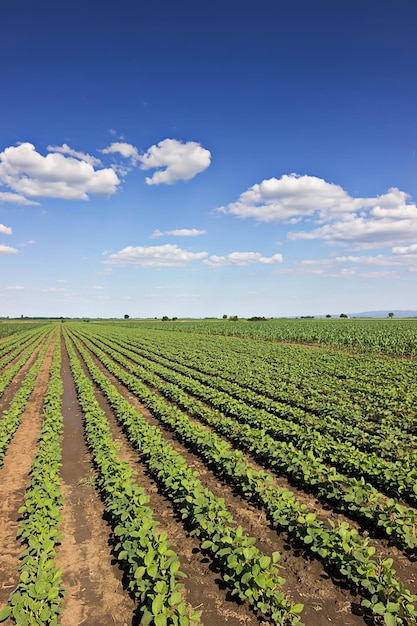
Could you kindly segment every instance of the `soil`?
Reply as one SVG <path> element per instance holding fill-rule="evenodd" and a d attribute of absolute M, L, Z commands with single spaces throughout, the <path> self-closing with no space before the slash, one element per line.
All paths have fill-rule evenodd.
<path fill-rule="evenodd" d="M 67 353 L 62 347 L 63 406 L 64 430 L 62 440 L 61 486 L 65 501 L 62 511 L 62 530 L 64 538 L 58 548 L 57 564 L 62 570 L 63 585 L 66 590 L 60 622 L 63 626 L 124 626 L 140 624 L 136 603 L 129 595 L 122 572 L 117 565 L 112 550 L 113 540 L 111 528 L 107 522 L 103 504 L 95 485 L 95 471 L 84 437 L 83 415 L 78 404 Z M 346 626 L 364 626 L 366 622 L 359 609 L 360 601 L 344 582 L 325 570 L 319 561 L 311 558 L 300 548 L 289 543 L 285 533 L 279 534 L 270 524 L 263 511 L 245 500 L 228 484 L 206 467 L 200 459 L 178 441 L 173 433 L 163 427 L 136 398 L 111 376 L 106 374 L 120 392 L 151 424 L 158 426 L 163 436 L 200 475 L 201 482 L 217 496 L 224 499 L 231 513 L 247 534 L 256 537 L 258 548 L 267 555 L 278 550 L 281 555 L 282 575 L 286 580 L 284 591 L 293 602 L 302 602 L 305 606 L 301 619 L 308 626 L 324 626 L 330 624 Z M 132 447 L 100 391 L 96 389 L 96 397 L 108 419 L 113 437 L 120 447 L 119 454 L 135 472 L 137 481 L 150 497 L 150 504 L 160 532 L 165 531 L 187 577 L 184 581 L 185 600 L 191 607 L 202 609 L 202 625 L 254 626 L 262 622 L 246 605 L 237 603 L 230 594 L 215 566 L 200 550 L 199 541 L 187 532 L 170 501 L 163 495 L 142 461 L 140 454 Z M 2 575 L 0 585 L 0 608 L 6 604 L 9 595 L 19 581 L 19 556 L 23 549 L 16 537 L 19 521 L 19 508 L 23 503 L 31 465 L 37 449 L 37 440 L 42 420 L 42 406 L 47 384 L 53 349 L 52 344 L 46 355 L 32 395 L 0 469 L 0 570 Z M 417 564 L 379 538 L 373 538 L 372 542 L 383 556 L 393 556 L 398 576 L 412 591 L 416 592 Z M 345 516 L 322 505 L 310 494 L 297 490 L 297 496 L 323 519 L 343 520 Z M 7 388 L 0 402 L 0 409 L 6 410 L 39 349 Z M 283 477 L 275 477 L 276 484 L 294 489 Z"/>

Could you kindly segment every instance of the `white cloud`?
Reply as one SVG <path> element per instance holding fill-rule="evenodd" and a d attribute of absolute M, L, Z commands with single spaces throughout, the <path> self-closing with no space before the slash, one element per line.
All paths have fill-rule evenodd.
<path fill-rule="evenodd" d="M 260 222 L 283 222 L 289 224 L 314 223 L 319 226 L 302 230 L 293 230 L 288 233 L 288 239 L 293 241 L 323 239 L 328 245 L 341 245 L 356 249 L 385 247 L 417 240 L 417 205 L 410 201 L 409 195 L 397 188 L 391 188 L 385 193 L 375 197 L 363 198 L 350 196 L 342 187 L 313 176 L 291 174 L 265 180 L 251 187 L 235 201 L 216 210 L 242 218 L 253 218 Z"/>
<path fill-rule="evenodd" d="M 287 237 L 291 240 L 305 240 L 322 239 L 330 245 L 347 245 L 352 249 L 367 249 L 390 246 L 417 238 L 417 208 L 415 218 L 406 219 L 392 218 L 385 217 L 380 219 L 372 216 L 368 217 L 355 217 L 351 219 L 342 220 L 308 231 L 290 232 Z"/>
<path fill-rule="evenodd" d="M 0 255 L 13 255 L 18 253 L 19 252 L 16 248 L 0 244 Z"/>
<path fill-rule="evenodd" d="M 114 194 L 120 181 L 113 169 L 109 168 L 96 170 L 87 162 L 78 160 L 71 156 L 67 157 L 60 153 L 54 152 L 44 156 L 37 152 L 34 145 L 30 143 L 23 143 L 15 147 L 7 147 L 0 155 L 0 182 L 14 191 L 24 196 L 87 200 L 90 194 L 108 196 Z"/>
<path fill-rule="evenodd" d="M 10 192 L 0 192 L 0 203 L 6 203 L 22 205 L 39 205 L 39 203 L 35 201 L 31 201 L 24 197 L 23 195 Z"/>
<path fill-rule="evenodd" d="M 203 171 L 209 167 L 211 159 L 211 155 L 210 151 L 204 148 L 198 143 L 190 141 L 185 143 L 177 140 L 167 139 L 161 141 L 156 145 L 152 145 L 144 155 L 140 156 L 141 165 L 141 169 L 147 170 L 156 168 L 157 170 L 152 177 L 147 177 L 145 182 L 149 185 L 168 184 L 173 184 L 180 180 L 190 180 L 197 174 Z"/>
<path fill-rule="evenodd" d="M 5 288 L 9 291 L 20 291 L 25 289 L 25 287 L 20 285 L 11 285 Z"/>
<path fill-rule="evenodd" d="M 99 151 L 103 154 L 119 154 L 123 157 L 132 161 L 132 164 L 135 164 L 140 158 L 139 152 L 136 147 L 131 144 L 124 142 L 113 142 L 106 148 Z"/>
<path fill-rule="evenodd" d="M 276 254 L 270 257 L 264 257 L 258 252 L 233 252 L 225 256 L 209 256 L 211 257 L 203 262 L 211 267 L 237 266 L 241 267 L 257 263 L 264 264 L 269 264 L 280 263 L 284 260 L 281 254 Z"/>
<path fill-rule="evenodd" d="M 65 290 L 65 288 L 59 287 L 50 287 L 52 288 L 47 288 L 42 290 L 43 293 L 55 293 L 64 292 Z"/>
<path fill-rule="evenodd" d="M 399 276 L 399 272 L 394 270 L 388 270 L 384 271 L 364 272 L 360 274 L 360 278 L 371 279 L 382 279 L 398 277 Z"/>
<path fill-rule="evenodd" d="M 157 229 L 152 233 L 151 238 L 154 239 L 166 236 L 192 237 L 203 235 L 208 232 L 204 230 L 200 230 L 193 228 L 195 229 L 177 229 L 166 231 L 161 231 Z"/>
<path fill-rule="evenodd" d="M 260 222 L 273 222 L 278 221 L 294 223 L 299 218 L 315 215 L 322 218 L 329 214 L 349 212 L 368 205 L 368 199 L 354 199 L 339 186 L 314 176 L 290 174 L 291 175 L 283 175 L 280 179 L 274 178 L 264 180 L 260 183 L 254 185 L 240 195 L 237 201 L 221 207 L 217 211 L 234 215 L 240 218 L 254 218 Z"/>
<path fill-rule="evenodd" d="M 407 246 L 394 247 L 392 251 L 394 253 L 392 254 L 403 255 L 417 255 L 417 243 L 414 243 L 413 245 Z"/>
<path fill-rule="evenodd" d="M 101 290 L 105 288 L 104 287 L 100 285 L 95 285 L 94 284 L 93 289 L 97 290 Z"/>
<path fill-rule="evenodd" d="M 97 158 L 88 154 L 75 150 L 71 148 L 65 143 L 61 146 L 50 146 L 52 145 L 47 146 L 47 150 L 51 152 L 59 153 L 63 154 L 67 154 L 80 160 L 84 161 L 92 166 L 98 166 L 102 165 L 101 161 Z"/>
<path fill-rule="evenodd" d="M 0 234 L 12 235 L 12 231 L 11 227 L 8 227 L 0 223 Z"/>
<path fill-rule="evenodd" d="M 184 250 L 175 245 L 169 244 L 159 246 L 129 246 L 116 253 L 110 255 L 104 263 L 124 266 L 131 265 L 141 267 L 154 267 L 158 268 L 183 266 L 195 260 L 201 259 L 207 256 L 208 252 L 201 252 L 195 253 Z"/>

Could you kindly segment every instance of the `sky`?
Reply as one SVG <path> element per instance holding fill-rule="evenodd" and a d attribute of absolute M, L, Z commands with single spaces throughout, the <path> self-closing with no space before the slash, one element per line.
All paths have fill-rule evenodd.
<path fill-rule="evenodd" d="M 0 39 L 0 317 L 184 317 L 336 315 L 365 310 L 417 309 L 417 48 L 415 44 L 417 2 L 409 0 L 161 0 L 156 3 L 135 1 L 3 0 Z"/>

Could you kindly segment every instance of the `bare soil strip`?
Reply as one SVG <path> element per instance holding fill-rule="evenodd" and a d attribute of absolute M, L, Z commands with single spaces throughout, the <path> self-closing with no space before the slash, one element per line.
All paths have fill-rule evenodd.
<path fill-rule="evenodd" d="M 109 527 L 103 518 L 104 510 L 102 502 L 94 487 L 94 471 L 84 438 L 82 415 L 80 411 L 72 378 L 67 354 L 63 348 L 62 359 L 62 378 L 64 385 L 63 405 L 64 429 L 62 448 L 62 466 L 61 470 L 62 488 L 65 500 L 62 512 L 63 520 L 61 528 L 64 538 L 58 550 L 57 564 L 62 570 L 63 585 L 66 591 L 61 619 L 62 626 L 125 626 L 136 623 L 134 615 L 135 607 L 127 592 L 123 591 L 122 575 L 111 554 Z"/>
<path fill-rule="evenodd" d="M 47 338 L 47 336 L 32 353 L 28 360 L 19 371 L 4 391 L 3 395 L 0 398 L 0 417 L 3 413 L 8 408 L 14 396 L 21 385 L 22 382 L 28 371 L 38 356 Z M 6 372 L 8 368 L 12 366 L 19 357 L 15 357 L 17 358 L 7 365 L 2 371 L 2 373 Z"/>
<path fill-rule="evenodd" d="M 286 580 L 285 592 L 296 602 L 302 602 L 305 606 L 302 616 L 303 622 L 317 626 L 324 626 L 332 622 L 342 622 L 344 626 L 363 626 L 365 622 L 362 617 L 353 613 L 360 600 L 352 595 L 341 580 L 336 586 L 318 561 L 304 556 L 299 553 L 295 554 L 290 545 L 271 528 L 265 514 L 234 493 L 233 489 L 226 483 L 218 480 L 199 458 L 190 452 L 176 440 L 174 435 L 162 426 L 136 398 L 100 364 L 98 360 L 91 354 L 96 363 L 132 406 L 146 417 L 147 421 L 160 429 L 164 437 L 186 460 L 189 465 L 199 472 L 201 482 L 217 496 L 223 498 L 236 521 L 244 528 L 247 533 L 258 538 L 257 547 L 266 554 L 270 555 L 274 551 L 279 551 L 282 556 L 282 575 Z M 138 459 L 137 452 L 132 459 L 132 452 L 125 451 L 127 446 L 131 448 L 120 428 L 115 423 L 115 419 L 101 394 L 97 391 L 97 397 L 110 422 L 114 436 L 122 446 L 123 456 L 129 454 L 130 462 Z M 219 625 L 219 620 L 211 620 L 204 601 L 202 606 L 204 623 L 208 625 Z M 198 548 L 190 564 L 193 581 L 201 588 L 201 582 L 196 581 L 195 559 L 197 555 L 202 556 Z M 154 484 L 152 488 L 155 492 L 157 488 Z M 183 571 L 189 575 L 184 567 Z"/>
<path fill-rule="evenodd" d="M 6 452 L 3 465 L 0 469 L 0 569 L 1 574 L 0 597 L 0 608 L 6 605 L 10 594 L 19 582 L 19 557 L 23 549 L 20 541 L 16 539 L 16 534 L 19 524 L 19 509 L 24 503 L 25 492 L 30 480 L 29 473 L 37 448 L 37 441 L 42 425 L 43 403 L 49 378 L 49 373 L 52 361 L 54 341 L 48 350 L 38 375 L 33 393 L 30 397 L 20 423 Z M 14 394 L 19 387 L 17 381 L 14 386 Z M 33 357 L 38 356 L 36 350 Z M 19 381 L 23 380 L 21 375 Z"/>
<path fill-rule="evenodd" d="M 186 602 L 195 609 L 204 610 L 201 622 L 205 626 L 218 626 L 225 623 L 229 626 L 254 626 L 260 622 L 246 605 L 239 605 L 233 599 L 229 598 L 228 590 L 220 580 L 218 572 L 212 567 L 211 561 L 201 554 L 198 540 L 188 535 L 180 521 L 177 520 L 175 512 L 170 501 L 158 492 L 158 488 L 156 484 L 148 474 L 145 466 L 141 463 L 137 452 L 133 448 L 119 426 L 111 410 L 101 392 L 96 389 L 96 397 L 109 422 L 113 438 L 120 447 L 120 457 L 126 461 L 137 476 L 137 482 L 146 492 L 150 498 L 149 505 L 152 509 L 154 518 L 159 524 L 159 531 L 167 533 L 172 549 L 176 552 L 181 564 L 181 569 L 187 577 L 184 581 Z M 85 374 L 89 377 L 88 370 L 84 367 Z"/>
<path fill-rule="evenodd" d="M 313 495 L 305 491 L 284 476 L 276 474 L 273 470 L 268 470 L 273 478 L 273 483 L 278 487 L 288 489 L 294 493 L 299 501 L 305 504 L 311 512 L 315 513 L 318 519 L 325 522 L 329 519 L 336 524 L 346 522 L 365 536 L 371 535 L 373 539 L 370 543 L 376 547 L 379 555 L 383 558 L 393 558 L 393 567 L 397 573 L 397 577 L 411 593 L 417 594 L 417 559 L 415 555 L 410 558 L 400 549 L 390 545 L 388 541 L 379 532 L 376 528 L 366 528 L 357 520 L 334 508 L 327 502 L 322 502 Z M 249 459 L 254 468 L 260 470 L 266 470 L 250 454 L 245 452 L 245 456 Z M 202 424 L 195 417 L 187 416 L 192 423 Z M 204 424 L 204 427 L 211 431 L 215 432 L 211 427 Z M 152 389 L 154 394 L 161 395 L 156 389 Z M 208 403 L 202 402 L 206 406 L 210 407 Z M 399 502 L 409 508 L 408 504 Z M 120 385 L 116 378 L 112 379 Z M 96 358 L 96 364 L 100 364 Z M 224 440 L 226 438 L 219 436 Z"/>

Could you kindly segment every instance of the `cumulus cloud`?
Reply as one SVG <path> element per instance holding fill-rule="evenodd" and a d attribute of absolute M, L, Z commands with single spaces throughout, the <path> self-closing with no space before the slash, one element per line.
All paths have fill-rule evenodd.
<path fill-rule="evenodd" d="M 119 154 L 123 157 L 130 160 L 134 164 L 139 161 L 140 157 L 139 153 L 136 147 L 131 144 L 124 142 L 113 142 L 106 148 L 99 151 L 103 154 Z"/>
<path fill-rule="evenodd" d="M 203 262 L 211 267 L 237 266 L 239 267 L 246 266 L 258 263 L 263 264 L 269 264 L 280 263 L 284 260 L 281 254 L 276 254 L 270 257 L 264 257 L 258 252 L 233 252 L 225 256 L 209 256 L 211 257 Z"/>
<path fill-rule="evenodd" d="M 199 252 L 195 253 L 184 250 L 173 244 L 167 244 L 160 246 L 129 246 L 116 253 L 110 255 L 104 263 L 125 266 L 129 265 L 141 267 L 152 267 L 159 268 L 184 266 L 193 261 L 205 258 L 208 252 Z"/>
<path fill-rule="evenodd" d="M 139 157 L 141 164 L 141 169 L 145 170 L 152 169 L 158 170 L 150 177 L 146 177 L 146 182 L 149 185 L 168 184 L 173 184 L 180 180 L 190 180 L 197 174 L 203 171 L 209 167 L 211 160 L 211 155 L 210 151 L 204 148 L 198 143 L 190 141 L 185 143 L 177 140 L 167 138 L 161 141 L 156 145 L 152 145 L 145 154 Z"/>
<path fill-rule="evenodd" d="M 102 166 L 101 160 L 95 157 L 85 153 L 75 150 L 71 148 L 65 143 L 61 146 L 47 146 L 48 151 L 57 153 L 66 154 L 85 162 L 93 166 Z"/>
<path fill-rule="evenodd" d="M 165 231 L 161 231 L 157 229 L 152 233 L 151 238 L 154 239 L 166 236 L 190 237 L 194 237 L 206 234 L 208 232 L 204 230 L 199 230 L 194 228 L 192 229 L 177 229 Z"/>
<path fill-rule="evenodd" d="M 6 287 L 6 290 L 11 291 L 21 291 L 25 289 L 25 287 L 21 285 L 11 285 Z"/>
<path fill-rule="evenodd" d="M 321 239 L 331 245 L 344 245 L 356 249 L 366 249 L 391 246 L 395 244 L 417 238 L 417 208 L 414 206 L 415 217 L 407 219 L 400 219 L 395 216 L 389 217 L 377 218 L 372 215 L 364 217 L 355 217 L 334 222 L 310 231 L 289 232 L 288 237 L 291 241 L 302 239 L 306 240 Z"/>
<path fill-rule="evenodd" d="M 305 175 L 289 174 L 291 175 L 283 175 L 280 179 L 274 178 L 264 180 L 260 183 L 254 185 L 240 195 L 237 201 L 221 207 L 217 211 L 234 215 L 240 218 L 253 218 L 260 222 L 293 222 L 298 219 L 314 215 L 323 218 L 329 214 L 350 212 L 369 205 L 367 199 L 353 198 L 341 187 L 317 177 Z"/>
<path fill-rule="evenodd" d="M 34 198 L 46 197 L 79 200 L 87 200 L 90 194 L 108 196 L 115 193 L 120 182 L 119 178 L 112 168 L 96 169 L 88 162 L 56 152 L 51 152 L 45 156 L 37 152 L 33 144 L 26 142 L 14 147 L 9 147 L 0 153 L 0 183 L 25 197 Z"/>
<path fill-rule="evenodd" d="M 392 254 L 401 255 L 417 255 L 417 243 L 415 243 L 409 246 L 402 246 L 394 247 L 392 251 L 394 253 Z"/>
<path fill-rule="evenodd" d="M 0 223 L 0 234 L 12 235 L 12 231 L 11 227 L 8 227 Z"/>
<path fill-rule="evenodd" d="M 18 253 L 19 252 L 18 249 L 17 249 L 13 247 L 0 244 L 0 255 L 13 255 Z"/>
<path fill-rule="evenodd" d="M 303 229 L 294 229 L 288 233 L 289 241 L 323 239 L 328 245 L 341 245 L 357 249 L 385 247 L 417 240 L 417 205 L 410 201 L 410 196 L 397 188 L 391 188 L 386 193 L 373 197 L 353 197 L 340 186 L 313 176 L 291 174 L 265 180 L 242 193 L 238 200 L 216 210 L 242 218 L 253 218 L 258 222 L 279 222 L 289 224 L 313 224 L 313 228 Z"/>
<path fill-rule="evenodd" d="M 0 192 L 0 203 L 5 203 L 21 205 L 39 205 L 39 202 L 29 200 L 22 195 L 10 192 Z M 1 179 L 0 182 L 1 185 Z"/>

